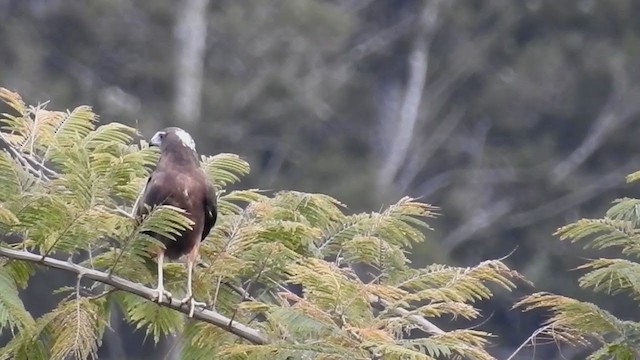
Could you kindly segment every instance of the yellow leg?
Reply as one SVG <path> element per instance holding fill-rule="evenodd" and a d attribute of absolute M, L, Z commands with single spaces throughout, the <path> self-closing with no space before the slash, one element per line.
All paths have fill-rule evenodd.
<path fill-rule="evenodd" d="M 157 295 L 157 299 L 156 299 L 158 303 L 162 303 L 164 299 L 163 300 L 163 296 L 166 296 L 170 300 L 172 295 L 164 289 L 163 280 L 163 268 L 164 252 L 160 252 L 157 257 L 158 269 L 158 278 Z"/>
<path fill-rule="evenodd" d="M 187 293 L 185 297 L 181 302 L 183 304 L 189 303 L 190 308 L 189 317 L 193 317 L 194 312 L 196 306 L 203 308 L 206 306 L 206 303 L 200 302 L 195 301 L 193 297 L 192 286 L 193 267 L 197 257 L 198 250 L 198 246 L 187 255 L 187 270 L 188 274 L 187 289 Z"/>

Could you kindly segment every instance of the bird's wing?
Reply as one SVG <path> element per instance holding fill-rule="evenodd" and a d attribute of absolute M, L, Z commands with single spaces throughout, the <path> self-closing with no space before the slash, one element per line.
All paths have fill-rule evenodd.
<path fill-rule="evenodd" d="M 148 189 L 151 178 L 153 174 L 148 177 L 135 202 L 133 206 L 132 215 L 135 217 L 139 217 L 143 214 L 145 198 L 146 193 Z"/>
<path fill-rule="evenodd" d="M 147 206 L 151 207 L 162 204 L 166 200 L 169 195 L 161 183 L 163 178 L 162 174 L 154 171 L 149 177 L 134 207 L 133 216 L 140 217 L 148 212 Z"/>
<path fill-rule="evenodd" d="M 217 219 L 217 200 L 214 186 L 209 182 L 207 182 L 206 189 L 206 193 L 204 197 L 204 223 L 202 235 L 202 240 L 206 240 L 205 239 L 214 225 Z"/>

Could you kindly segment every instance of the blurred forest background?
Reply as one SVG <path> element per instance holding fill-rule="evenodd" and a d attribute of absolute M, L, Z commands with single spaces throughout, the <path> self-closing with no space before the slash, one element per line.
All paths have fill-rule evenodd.
<path fill-rule="evenodd" d="M 526 293 L 546 290 L 598 303 L 598 299 L 576 287 L 579 271 L 571 271 L 591 254 L 552 236 L 556 228 L 582 217 L 600 217 L 615 197 L 638 196 L 638 190 L 625 184 L 624 175 L 640 168 L 637 144 L 640 137 L 640 2 L 631 0 L 404 0 L 384 1 L 362 0 L 217 0 L 143 1 L 125 0 L 0 0 L 0 84 L 25 96 L 27 103 L 51 101 L 56 109 L 90 103 L 104 122 L 118 121 L 137 126 L 147 138 L 166 125 L 181 126 L 194 135 L 200 153 L 234 152 L 249 160 L 253 171 L 241 186 L 273 190 L 290 189 L 331 194 L 349 205 L 351 211 L 376 210 L 406 194 L 420 198 L 442 209 L 427 242 L 414 249 L 412 259 L 416 264 L 443 263 L 466 266 L 512 253 L 506 262 L 534 283 L 481 306 L 487 322 L 473 325 L 497 334 L 492 350 L 499 359 L 510 353 L 538 327 L 546 314 L 522 314 L 510 306 Z M 155 349 L 149 339 L 141 349 L 143 334 L 133 336 L 106 335 L 107 358 L 156 358 L 167 349 Z M 49 305 L 43 297 L 62 274 L 50 271 L 31 284 L 24 301 L 38 316 Z M 622 296 L 614 303 L 599 303 L 614 314 L 638 320 L 637 310 Z M 560 351 L 553 344 L 536 348 L 536 359 L 560 359 Z M 122 334 L 133 331 L 116 322 L 112 326 Z M 446 329 L 454 327 L 445 318 L 438 324 Z"/>

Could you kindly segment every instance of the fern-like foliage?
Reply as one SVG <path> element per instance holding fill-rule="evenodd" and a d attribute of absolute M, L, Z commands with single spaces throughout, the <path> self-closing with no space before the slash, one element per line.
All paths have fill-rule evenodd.
<path fill-rule="evenodd" d="M 115 303 L 129 321 L 155 341 L 168 334 L 181 334 L 183 357 L 190 359 L 364 359 L 379 358 L 392 359 L 493 358 L 484 350 L 491 334 L 475 330 L 447 330 L 446 318 L 476 319 L 480 315 L 473 302 L 490 298 L 496 288 L 512 289 L 520 275 L 494 259 L 466 269 L 437 264 L 420 269 L 413 268 L 406 254 L 413 245 L 424 240 L 429 227 L 426 222 L 436 214 L 434 207 L 407 197 L 379 212 L 351 214 L 343 203 L 327 195 L 288 191 L 269 194 L 256 190 L 227 190 L 249 171 L 249 165 L 236 154 L 220 154 L 201 157 L 201 165 L 218 189 L 219 220 L 201 247 L 201 261 L 194 274 L 194 296 L 221 314 L 259 330 L 268 340 L 267 344 L 253 344 L 211 324 L 185 318 L 183 314 L 121 290 L 80 277 L 76 285 L 61 288 L 58 292 L 67 295 L 57 307 L 35 320 L 26 310 L 18 296 L 20 288 L 25 287 L 36 269 L 27 263 L 3 259 L 0 265 L 0 331 L 13 333 L 13 338 L 0 352 L 0 359 L 38 359 L 95 358 L 104 332 L 109 331 L 110 305 Z M 173 237 L 178 231 L 192 226 L 181 210 L 166 206 L 153 207 L 143 219 L 135 219 L 129 214 L 159 153 L 142 142 L 136 145 L 137 130 L 116 122 L 100 126 L 90 107 L 82 106 L 66 112 L 46 110 L 44 106 L 27 106 L 18 95 L 0 87 L 0 98 L 12 108 L 12 113 L 3 115 L 0 137 L 8 149 L 0 153 L 0 231 L 6 236 L 0 246 L 25 250 L 43 257 L 70 258 L 80 265 L 152 287 L 157 282 L 151 249 L 163 245 L 145 234 L 150 231 Z M 177 297 L 185 293 L 186 271 L 182 263 L 164 264 L 165 287 Z M 373 281 L 364 281 L 352 269 L 355 264 L 366 264 L 375 274 Z M 288 291 L 287 284 L 302 285 L 303 297 Z M 429 321 L 437 321 L 445 330 L 437 332 Z M 627 278 L 627 288 L 634 288 Z"/>
<path fill-rule="evenodd" d="M 579 286 L 605 295 L 628 294 L 636 301 L 640 301 L 640 263 L 636 262 L 640 254 L 640 199 L 623 198 L 615 201 L 602 219 L 582 219 L 560 228 L 556 233 L 561 240 L 584 241 L 585 247 L 597 249 L 615 248 L 629 258 L 600 258 L 588 261 L 577 269 L 587 271 L 579 279 Z M 640 357 L 640 322 L 619 319 L 597 305 L 549 293 L 537 293 L 527 297 L 517 304 L 527 310 L 545 308 L 550 310 L 552 315 L 542 329 L 541 335 L 551 337 L 557 341 L 582 346 L 599 346 L 588 359 L 634 359 Z M 638 172 L 627 177 L 628 181 L 634 181 L 640 179 Z"/>

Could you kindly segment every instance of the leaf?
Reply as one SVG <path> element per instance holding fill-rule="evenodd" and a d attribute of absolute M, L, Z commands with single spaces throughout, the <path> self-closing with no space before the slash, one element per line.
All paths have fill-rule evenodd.
<path fill-rule="evenodd" d="M 151 334 L 156 344 L 160 339 L 160 336 L 175 333 L 182 330 L 184 323 L 182 314 L 171 309 L 146 300 L 135 295 L 122 292 L 117 293 L 117 301 L 126 317 L 127 321 L 136 325 L 136 330 L 146 326 L 146 335 Z"/>
<path fill-rule="evenodd" d="M 241 176 L 248 174 L 250 170 L 250 166 L 245 160 L 241 159 L 238 155 L 226 153 L 223 153 L 212 156 L 201 156 L 201 166 L 209 177 L 213 182 L 217 191 L 228 185 L 238 182 Z"/>
<path fill-rule="evenodd" d="M 82 139 L 86 138 L 95 127 L 94 123 L 98 117 L 93 112 L 91 107 L 87 106 L 78 106 L 70 112 L 65 113 L 51 122 L 50 127 L 46 130 L 52 135 L 51 140 L 46 143 L 47 148 L 44 152 L 43 157 L 48 160 L 58 152 L 64 149 L 70 148 L 79 143 Z M 51 150 L 53 150 L 53 155 L 49 156 Z"/>
<path fill-rule="evenodd" d="M 90 300 L 86 298 L 79 298 L 61 304 L 53 313 L 47 315 L 49 328 L 51 335 L 51 359 L 58 359 L 63 360 L 71 356 L 76 359 L 96 359 L 98 349 L 101 343 L 102 335 L 109 315 L 101 313 L 102 309 L 99 303 Z"/>
<path fill-rule="evenodd" d="M 24 113 L 26 110 L 26 106 L 24 102 L 19 94 L 11 91 L 3 87 L 0 87 L 0 100 L 1 100 L 10 106 L 14 109 L 19 113 Z"/>
<path fill-rule="evenodd" d="M 158 234 L 172 240 L 183 231 L 192 227 L 194 223 L 186 216 L 186 212 L 182 209 L 168 205 L 161 205 L 153 208 L 149 214 L 144 216 L 138 230 L 141 234 L 146 232 Z"/>
<path fill-rule="evenodd" d="M 107 145 L 120 144 L 124 145 L 130 143 L 135 135 L 139 134 L 137 130 L 124 124 L 113 122 L 108 124 L 102 125 L 87 134 L 83 141 L 84 146 L 92 149 L 102 145 Z"/>
<path fill-rule="evenodd" d="M 14 273 L 5 263 L 0 269 L 0 331 L 8 328 L 12 331 L 17 330 L 22 331 L 35 325 L 33 318 L 26 310 L 19 296 L 16 282 L 12 276 Z"/>

